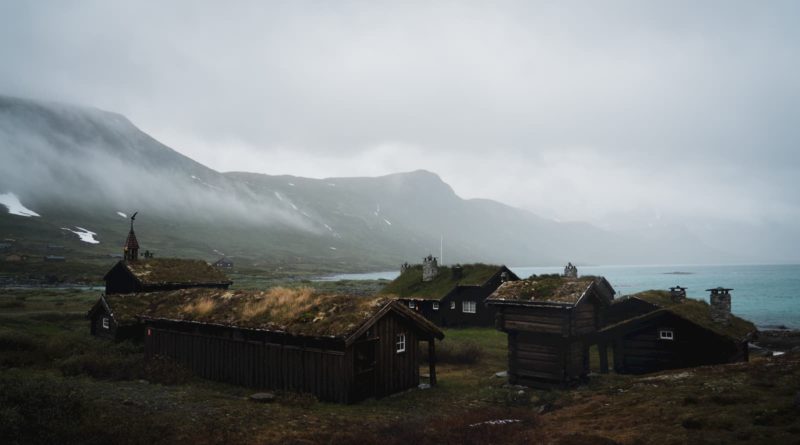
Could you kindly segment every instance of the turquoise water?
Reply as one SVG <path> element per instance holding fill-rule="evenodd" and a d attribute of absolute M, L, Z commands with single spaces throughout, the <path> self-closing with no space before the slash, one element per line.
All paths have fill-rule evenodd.
<path fill-rule="evenodd" d="M 732 288 L 732 313 L 752 321 L 761 328 L 783 326 L 800 330 L 800 265 L 737 265 L 715 266 L 587 266 L 578 268 L 580 275 L 597 275 L 606 277 L 621 296 L 649 289 L 665 289 L 677 285 L 687 287 L 688 297 L 708 301 L 708 293 L 705 289 L 719 286 Z M 395 279 L 399 271 L 382 272 L 359 274 L 344 274 L 324 278 L 333 280 L 346 279 Z M 527 277 L 532 274 L 563 273 L 563 267 L 510 267 L 519 277 Z"/>

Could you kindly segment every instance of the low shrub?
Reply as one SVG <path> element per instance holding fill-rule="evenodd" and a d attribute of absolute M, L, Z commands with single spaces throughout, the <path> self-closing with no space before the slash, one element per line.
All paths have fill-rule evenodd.
<path fill-rule="evenodd" d="M 15 299 L 15 300 L 4 301 L 0 301 L 0 309 L 8 309 L 23 308 L 27 305 L 23 302 L 25 301 L 20 301 Z"/>
<path fill-rule="evenodd" d="M 0 443 L 13 444 L 42 443 L 75 443 L 79 441 L 82 415 L 82 406 L 76 390 L 70 383 L 48 377 L 40 376 L 34 378 L 16 373 L 12 374 L 0 374 Z"/>
<path fill-rule="evenodd" d="M 100 353 L 92 351 L 66 358 L 60 361 L 59 368 L 63 375 L 68 376 L 74 376 L 84 374 L 98 379 L 115 380 L 129 380 L 139 378 L 141 371 L 141 365 L 142 357 L 138 357 L 134 355 L 125 355 L 110 353 Z"/>
<path fill-rule="evenodd" d="M 475 342 L 469 341 L 458 343 L 450 343 L 443 341 L 437 345 L 436 352 L 436 360 L 438 363 L 457 364 L 475 364 L 482 360 L 485 355 L 484 349 Z M 420 359 L 422 363 L 427 363 L 429 357 L 427 348 L 422 348 L 420 355 Z"/>

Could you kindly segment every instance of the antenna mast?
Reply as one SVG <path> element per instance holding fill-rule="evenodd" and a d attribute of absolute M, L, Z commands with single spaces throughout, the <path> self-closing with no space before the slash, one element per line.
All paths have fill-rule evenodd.
<path fill-rule="evenodd" d="M 443 265 L 444 265 L 443 248 L 443 234 L 440 238 L 440 264 Z"/>

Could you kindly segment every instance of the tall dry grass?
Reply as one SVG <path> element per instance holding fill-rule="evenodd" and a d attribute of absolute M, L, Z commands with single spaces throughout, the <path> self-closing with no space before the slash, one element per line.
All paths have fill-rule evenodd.
<path fill-rule="evenodd" d="M 194 316 L 202 316 L 207 314 L 214 310 L 216 303 L 213 299 L 209 298 L 204 298 L 199 300 L 185 305 L 182 309 L 183 312 Z"/>
<path fill-rule="evenodd" d="M 263 293 L 244 305 L 241 315 L 243 319 L 249 320 L 265 314 L 269 314 L 270 318 L 281 319 L 295 318 L 307 312 L 320 303 L 321 297 L 315 294 L 314 289 L 309 287 L 293 288 L 279 287 L 275 287 Z"/>

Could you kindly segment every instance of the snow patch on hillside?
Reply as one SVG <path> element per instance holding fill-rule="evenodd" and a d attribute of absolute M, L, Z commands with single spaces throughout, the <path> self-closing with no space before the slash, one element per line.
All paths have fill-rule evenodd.
<path fill-rule="evenodd" d="M 40 217 L 39 214 L 25 207 L 19 200 L 17 196 L 13 193 L 4 193 L 0 195 L 0 204 L 4 205 L 8 209 L 8 213 L 11 214 L 26 217 Z"/>
<path fill-rule="evenodd" d="M 127 214 L 123 212 L 119 211 L 116 212 L 116 213 L 123 218 L 127 218 Z"/>
<path fill-rule="evenodd" d="M 389 220 L 385 219 L 382 220 L 388 225 L 391 226 L 392 224 Z"/>
<path fill-rule="evenodd" d="M 295 184 L 291 182 L 289 182 L 288 185 L 294 187 L 295 187 Z"/>
<path fill-rule="evenodd" d="M 74 228 L 78 230 L 74 230 L 67 228 L 62 228 L 62 230 L 70 231 L 75 234 L 79 237 L 81 241 L 91 244 L 99 244 L 99 241 L 95 240 L 96 233 L 84 228 L 77 226 Z"/>

